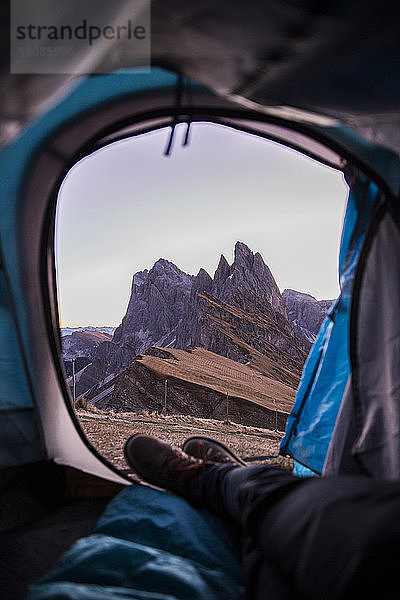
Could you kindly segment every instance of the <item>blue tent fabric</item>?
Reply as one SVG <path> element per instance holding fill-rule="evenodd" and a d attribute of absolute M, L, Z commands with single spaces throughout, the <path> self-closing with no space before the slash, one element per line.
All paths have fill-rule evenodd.
<path fill-rule="evenodd" d="M 242 570 L 234 538 L 222 520 L 206 511 L 195 510 L 185 500 L 149 487 L 133 485 L 121 492 L 108 506 L 91 535 L 78 541 L 62 558 L 50 574 L 29 589 L 27 600 L 90 600 L 94 599 L 111 600 L 123 598 L 144 600 L 238 600 L 245 597 Z"/>
<path fill-rule="evenodd" d="M 295 473 L 301 475 L 313 473 L 321 474 L 334 427 L 350 372 L 349 345 L 349 330 L 350 308 L 353 282 L 362 245 L 371 222 L 374 210 L 380 202 L 381 195 L 377 187 L 361 174 L 359 174 L 351 188 L 344 222 L 339 259 L 339 270 L 341 293 L 325 319 L 306 363 L 296 397 L 294 406 L 288 420 L 285 434 L 280 446 L 280 454 L 292 456 L 295 460 Z M 302 467 L 297 469 L 296 461 Z"/>
<path fill-rule="evenodd" d="M 8 289 L 5 283 L 5 275 L 0 273 L 0 423 L 2 432 L 6 431 L 7 444 L 3 444 L 0 453 L 0 468 L 46 459 L 46 453 L 37 422 L 35 402 L 39 396 L 35 388 L 35 376 L 30 355 L 29 324 L 33 316 L 28 314 L 24 302 L 25 282 L 20 275 L 20 240 L 18 234 L 18 225 L 21 211 L 19 198 L 27 176 L 39 150 L 57 131 L 69 122 L 102 103 L 106 103 L 118 98 L 175 85 L 177 75 L 158 69 L 153 69 L 151 73 L 143 73 L 139 69 L 134 72 L 116 73 L 99 77 L 89 77 L 78 80 L 75 88 L 67 96 L 25 129 L 17 139 L 0 153 L 0 179 L 2 183 L 2 193 L 0 197 L 0 215 L 1 267 L 7 275 Z M 14 304 L 15 317 L 18 321 L 20 340 L 18 340 L 9 302 L 11 296 Z M 23 347 L 24 357 L 20 354 Z"/>
<path fill-rule="evenodd" d="M 33 462 L 43 457 L 43 446 L 37 422 L 37 417 L 35 413 L 30 394 L 28 384 L 21 357 L 21 352 L 10 308 L 7 287 L 4 274 L 0 272 L 0 337 L 1 341 L 0 348 L 0 425 L 3 442 L 0 447 L 0 465 L 5 467 L 20 463 Z"/>

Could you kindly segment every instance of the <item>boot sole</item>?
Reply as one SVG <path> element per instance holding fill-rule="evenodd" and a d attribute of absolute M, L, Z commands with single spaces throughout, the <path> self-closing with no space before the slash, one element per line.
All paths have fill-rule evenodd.
<path fill-rule="evenodd" d="M 135 472 L 141 479 L 145 479 L 144 478 L 142 474 L 138 468 L 134 465 L 132 459 L 129 457 L 128 452 L 128 448 L 130 444 L 131 441 L 135 438 L 140 435 L 143 435 L 140 433 L 136 433 L 132 435 L 126 440 L 126 441 L 123 448 L 124 456 L 127 463 Z"/>

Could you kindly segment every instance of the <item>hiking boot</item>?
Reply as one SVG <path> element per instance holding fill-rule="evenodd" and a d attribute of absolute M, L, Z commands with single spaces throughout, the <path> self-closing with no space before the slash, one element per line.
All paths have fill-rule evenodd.
<path fill-rule="evenodd" d="M 172 491 L 198 506 L 202 505 L 202 491 L 201 476 L 212 467 L 219 463 L 208 459 L 202 459 L 191 456 L 179 449 L 150 436 L 142 434 L 135 434 L 126 441 L 124 448 L 124 453 L 127 462 L 142 479 L 155 486 Z"/>
<path fill-rule="evenodd" d="M 235 454 L 221 442 L 204 436 L 194 436 L 187 439 L 182 446 L 182 450 L 187 454 L 207 462 L 211 461 L 218 464 L 230 462 L 242 466 L 246 466 L 246 463 Z"/>

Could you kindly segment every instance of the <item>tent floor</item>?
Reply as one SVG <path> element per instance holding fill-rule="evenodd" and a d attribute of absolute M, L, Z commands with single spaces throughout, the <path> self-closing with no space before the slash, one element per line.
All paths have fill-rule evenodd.
<path fill-rule="evenodd" d="M 52 569 L 59 558 L 78 539 L 86 535 L 92 530 L 107 504 L 107 499 L 81 499 L 66 504 L 35 520 L 27 526 L 23 525 L 7 533 L 0 535 L 0 599 L 5 600 L 18 600 L 24 597 L 27 586 L 42 577 Z"/>
<path fill-rule="evenodd" d="M 69 549 L 76 540 L 90 533 L 110 500 L 119 490 L 119 486 L 115 487 L 104 481 L 69 468 L 59 467 L 50 463 L 39 463 L 26 467 L 6 470 L 0 473 L 0 600 L 19 600 L 24 597 L 28 585 L 46 575 L 54 566 L 63 553 Z"/>

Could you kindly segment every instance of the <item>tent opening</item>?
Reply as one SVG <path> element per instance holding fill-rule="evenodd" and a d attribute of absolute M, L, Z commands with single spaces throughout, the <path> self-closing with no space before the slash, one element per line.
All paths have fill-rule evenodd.
<path fill-rule="evenodd" d="M 166 152 L 171 140 L 169 127 L 114 142 L 88 155 L 70 169 L 59 190 L 56 220 L 56 263 L 63 364 L 70 402 L 85 434 L 93 446 L 119 469 L 129 474 L 122 450 L 125 439 L 134 432 L 148 432 L 175 444 L 200 432 L 216 437 L 250 461 L 276 461 L 290 466 L 288 459 L 276 457 L 306 358 L 323 320 L 338 292 L 338 248 L 348 189 L 342 173 L 281 144 L 233 128 L 209 122 L 191 123 L 189 137 L 187 124 L 177 124 L 168 156 Z"/>

